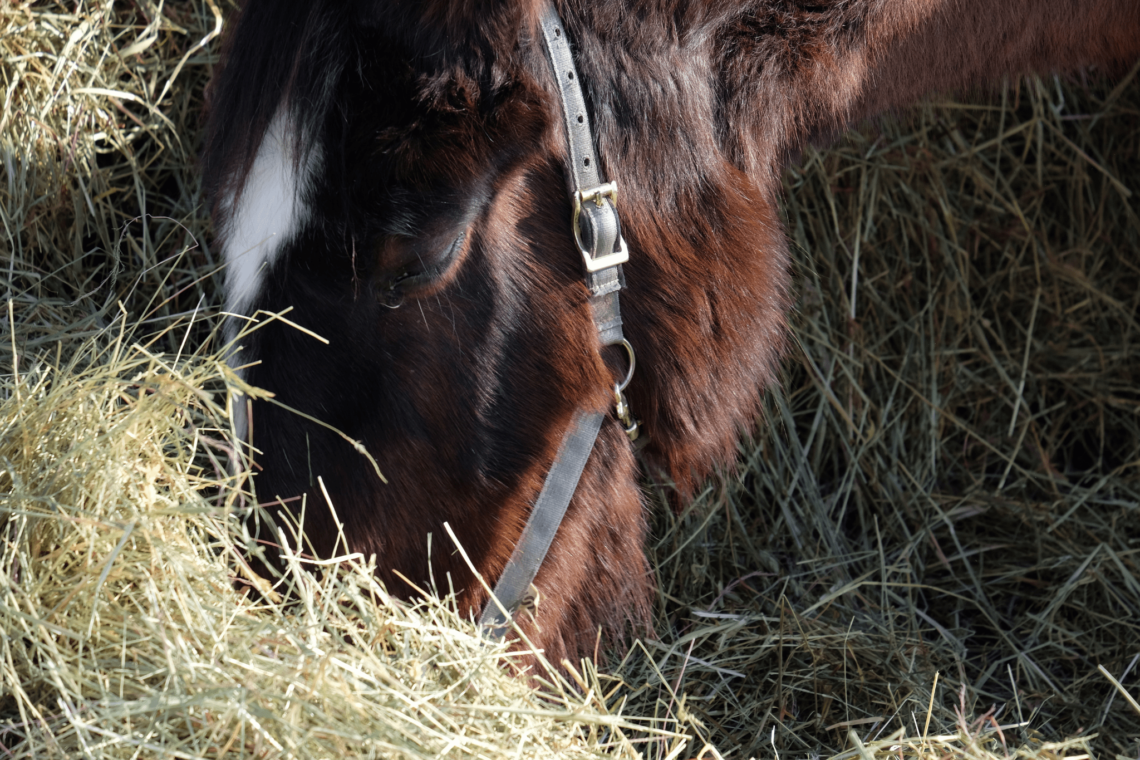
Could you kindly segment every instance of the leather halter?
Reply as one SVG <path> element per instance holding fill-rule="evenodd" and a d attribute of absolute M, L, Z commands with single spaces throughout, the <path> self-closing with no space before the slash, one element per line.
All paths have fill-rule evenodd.
<path fill-rule="evenodd" d="M 614 385 L 615 411 L 631 441 L 638 437 L 638 423 L 633 419 L 623 393 L 635 369 L 634 351 L 622 332 L 618 291 L 625 285 L 621 265 L 628 260 L 628 250 L 622 235 L 616 207 L 617 182 L 606 182 L 597 159 L 587 110 L 565 31 L 555 8 L 548 1 L 542 10 L 541 25 L 546 50 L 559 90 L 569 149 L 568 187 L 573 204 L 572 227 L 576 245 L 583 258 L 591 310 L 601 346 L 620 345 L 628 352 L 629 369 L 623 381 Z M 520 608 L 534 603 L 537 592 L 532 585 L 573 495 L 600 430 L 605 414 L 581 409 L 576 411 L 520 538 L 480 618 L 480 626 L 492 637 L 500 638 L 509 630 L 508 615 L 513 617 Z"/>

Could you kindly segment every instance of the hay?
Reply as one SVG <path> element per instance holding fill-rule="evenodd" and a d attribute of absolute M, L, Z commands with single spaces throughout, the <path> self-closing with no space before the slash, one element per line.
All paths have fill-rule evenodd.
<path fill-rule="evenodd" d="M 975 715 L 1010 749 L 1078 737 L 1098 756 L 1137 756 L 1140 714 L 1106 677 L 1111 673 L 1136 695 L 1140 634 L 1140 396 L 1138 220 L 1135 178 L 1140 176 L 1140 90 L 1134 73 L 1117 88 L 1030 79 L 977 105 L 939 104 L 853 135 L 828 152 L 811 151 L 786 177 L 788 230 L 799 249 L 796 342 L 779 391 L 769 395 L 765 424 L 755 442 L 742 447 L 738 469 L 715 480 L 697 502 L 677 519 L 662 509 L 655 550 L 662 600 L 661 641 L 650 648 L 659 669 L 688 696 L 687 708 L 710 728 L 721 752 L 743 755 L 850 750 L 852 729 L 867 740 L 888 735 L 922 736 L 924 716 L 932 709 L 931 734 L 961 733 L 963 745 L 923 754 L 971 752 Z"/>
<path fill-rule="evenodd" d="M 0 184 L 0 220 L 4 228 L 4 289 L 19 327 L 21 349 L 31 353 L 53 350 L 61 340 L 68 344 L 93 336 L 117 318 L 121 302 L 135 320 L 150 324 L 214 304 L 216 265 L 209 250 L 199 184 L 194 172 L 204 79 L 215 55 L 222 14 L 213 2 L 169 4 L 142 2 L 124 10 L 108 2 L 65 4 L 16 2 L 0 5 L 3 108 L 0 112 L 0 151 L 5 181 Z"/>
<path fill-rule="evenodd" d="M 291 577 L 297 604 L 251 603 L 232 586 L 239 491 L 225 474 L 225 398 L 201 389 L 217 385 L 226 371 L 216 356 L 159 357 L 128 338 L 66 367 L 38 363 L 7 387 L 11 394 L 0 410 L 3 429 L 4 550 L 0 560 L 3 683 L 1 740 L 11 757 L 333 757 L 516 757 L 633 755 L 632 732 L 682 748 L 686 737 L 661 728 L 665 722 L 624 718 L 605 697 L 619 684 L 586 669 L 580 691 L 557 682 L 539 692 L 498 665 L 502 650 L 479 639 L 472 624 L 435 599 L 409 607 L 389 600 L 358 557 L 318 580 L 294 556 Z"/>
<path fill-rule="evenodd" d="M 226 371 L 218 358 L 218 278 L 194 165 L 203 87 L 217 52 L 216 30 L 228 6 L 199 0 L 174 4 L 2 5 L 0 147 L 4 304 L 0 422 L 0 627 L 0 750 L 13 757 L 633 756 L 1022 757 L 1137 756 L 1140 607 L 1136 544 L 1140 531 L 1140 360 L 1132 348 L 1140 299 L 1135 176 L 1140 176 L 1140 87 L 1135 73 L 1118 87 L 1030 79 L 976 105 L 939 104 L 855 134 L 828 152 L 809 151 L 787 178 L 787 225 L 797 249 L 796 346 L 755 441 L 742 445 L 738 468 L 713 480 L 680 516 L 659 507 L 652 553 L 659 583 L 658 638 L 612 654 L 609 677 L 583 662 L 576 683 L 531 684 L 505 675 L 470 626 L 437 599 L 410 607 L 389 601 L 356 557 L 317 577 L 291 569 L 299 604 L 253 603 L 233 589 L 244 481 L 227 471 Z"/>

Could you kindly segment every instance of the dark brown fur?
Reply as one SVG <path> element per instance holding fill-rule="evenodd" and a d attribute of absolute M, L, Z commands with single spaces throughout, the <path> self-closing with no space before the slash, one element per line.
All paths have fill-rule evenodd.
<path fill-rule="evenodd" d="M 379 557 L 379 574 L 393 591 L 407 593 L 396 572 L 423 583 L 431 570 L 441 588 L 454 587 L 462 609 L 479 609 L 487 598 L 443 536 L 448 521 L 485 577 L 494 582 L 513 547 L 574 409 L 606 409 L 614 375 L 594 336 L 569 223 L 561 116 L 537 30 L 538 2 L 407 2 L 251 0 L 229 46 L 228 63 L 215 82 L 204 165 L 214 199 L 238 188 L 277 105 L 286 102 L 306 131 L 297 142 L 321 142 L 328 162 L 315 203 L 316 218 L 268 275 L 256 306 L 276 310 L 295 305 L 291 318 L 331 339 L 327 348 L 286 327 L 269 326 L 244 346 L 253 382 L 365 443 L 391 481 L 386 487 L 340 438 L 270 405 L 255 405 L 253 427 L 260 497 L 309 495 L 306 529 L 316 552 L 330 552 L 334 525 L 312 478 L 323 477 L 354 550 Z M 791 303 L 787 248 L 778 208 L 780 172 L 807 142 L 837 134 L 856 121 L 908 104 L 928 93 L 986 86 L 1020 73 L 1092 66 L 1117 73 L 1140 57 L 1140 5 L 1133 0 L 913 0 L 593 2 L 565 0 L 557 5 L 573 42 L 605 174 L 619 183 L 622 220 L 631 255 L 621 307 L 640 365 L 628 395 L 650 439 L 641 459 L 651 475 L 669 478 L 685 495 L 714 468 L 732 460 L 738 435 L 751 427 L 785 346 L 785 315 Z M 532 632 L 553 662 L 593 648 L 599 625 L 615 631 L 647 620 L 652 580 L 642 551 L 646 530 L 636 462 L 615 421 L 607 423 L 538 581 L 545 599 Z M 462 250 L 413 294 L 393 285 L 401 269 L 431 260 L 465 228 Z"/>

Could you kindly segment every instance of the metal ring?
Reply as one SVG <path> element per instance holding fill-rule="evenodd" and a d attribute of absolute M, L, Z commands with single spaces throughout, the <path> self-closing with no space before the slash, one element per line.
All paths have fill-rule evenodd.
<path fill-rule="evenodd" d="M 634 349 L 627 339 L 623 337 L 619 343 L 613 343 L 608 345 L 622 346 L 627 352 L 629 359 L 629 365 L 628 370 L 623 380 L 618 384 L 617 389 L 618 393 L 623 392 L 630 382 L 633 376 L 636 366 L 636 359 Z"/>

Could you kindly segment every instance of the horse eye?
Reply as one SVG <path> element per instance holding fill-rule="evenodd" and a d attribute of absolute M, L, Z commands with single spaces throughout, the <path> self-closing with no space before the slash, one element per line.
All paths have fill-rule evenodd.
<path fill-rule="evenodd" d="M 452 268 L 462 249 L 466 236 L 466 230 L 459 233 L 447 246 L 425 246 L 437 250 L 424 252 L 413 249 L 414 260 L 395 270 L 389 270 L 379 281 L 378 295 L 383 303 L 391 308 L 398 308 L 406 295 L 415 295 L 418 290 L 424 289 L 439 282 Z"/>

